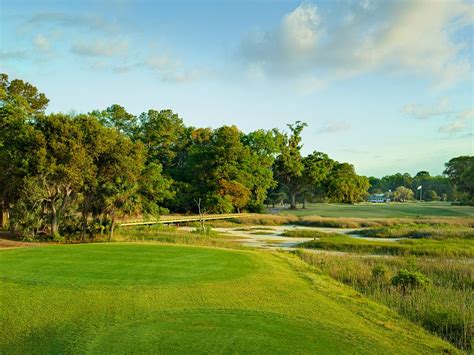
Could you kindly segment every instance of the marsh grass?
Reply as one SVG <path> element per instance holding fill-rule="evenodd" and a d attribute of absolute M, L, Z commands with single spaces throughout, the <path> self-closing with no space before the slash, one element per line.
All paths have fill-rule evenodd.
<path fill-rule="evenodd" d="M 281 234 L 283 235 L 283 236 L 295 238 L 314 238 L 321 239 L 336 238 L 341 236 L 341 233 L 336 233 L 324 232 L 316 230 L 287 230 Z"/>
<path fill-rule="evenodd" d="M 472 350 L 474 323 L 473 309 L 474 271 L 473 264 L 468 261 L 457 261 L 438 259 L 403 257 L 382 258 L 378 257 L 343 256 L 311 253 L 299 249 L 295 254 L 311 265 L 316 267 L 319 271 L 354 288 L 360 292 L 376 301 L 381 303 L 398 312 L 412 321 L 419 324 L 431 332 L 450 342 L 459 348 L 467 351 Z M 391 284 L 390 280 L 401 268 L 421 273 L 431 280 L 431 284 L 423 288 L 416 288 L 404 293 Z"/>
<path fill-rule="evenodd" d="M 383 227 L 359 230 L 350 233 L 374 238 L 429 238 L 437 240 L 456 239 L 474 239 L 474 229 L 469 227 L 441 224 L 436 225 L 424 224 L 399 224 L 388 227 Z"/>
<path fill-rule="evenodd" d="M 264 231 L 256 230 L 258 231 L 254 231 L 250 232 L 250 234 L 255 235 L 272 235 L 276 233 L 272 231 Z"/>
<path fill-rule="evenodd" d="M 117 230 L 112 241 L 136 241 L 149 242 L 151 241 L 164 243 L 209 246 L 236 249 L 247 249 L 249 248 L 231 240 L 231 236 L 220 235 L 209 229 L 204 233 L 200 233 L 196 230 L 191 232 L 179 230 L 178 228 L 171 226 L 154 225 L 152 226 L 141 226 L 122 228 L 117 229 Z"/>
<path fill-rule="evenodd" d="M 348 236 L 339 234 L 317 239 L 303 243 L 301 246 L 306 248 L 370 254 L 374 254 L 404 256 L 412 255 L 419 256 L 446 257 L 450 258 L 457 257 L 461 257 L 470 258 L 474 257 L 474 241 L 471 239 L 449 239 L 443 240 L 421 239 L 404 239 L 391 242 L 353 238 Z"/>
<path fill-rule="evenodd" d="M 397 218 L 368 218 L 305 216 L 297 216 L 289 214 L 243 214 L 242 217 L 234 218 L 226 220 L 215 220 L 205 221 L 206 225 L 213 227 L 232 228 L 248 228 L 244 226 L 257 226 L 253 228 L 264 226 L 291 225 L 298 225 L 312 227 L 343 228 L 355 228 L 382 227 L 398 225 L 427 225 L 435 227 L 441 226 L 466 227 L 474 227 L 474 218 L 470 217 L 441 217 Z M 191 223 L 187 225 L 195 225 L 195 223 Z"/>
<path fill-rule="evenodd" d="M 270 227 L 245 227 L 241 228 L 237 228 L 234 230 L 239 231 L 250 231 L 248 232 L 257 231 L 274 231 L 274 229 Z"/>
<path fill-rule="evenodd" d="M 423 217 L 401 218 L 380 218 L 336 217 L 306 216 L 298 216 L 287 214 L 281 214 L 277 215 L 271 214 L 244 214 L 242 217 L 225 220 L 206 221 L 206 224 L 215 227 L 239 227 L 251 225 L 256 226 L 271 226 L 292 224 L 313 227 L 344 228 L 355 228 L 382 227 L 398 225 L 427 225 L 435 227 L 442 226 L 465 227 L 474 227 L 474 217 Z"/>

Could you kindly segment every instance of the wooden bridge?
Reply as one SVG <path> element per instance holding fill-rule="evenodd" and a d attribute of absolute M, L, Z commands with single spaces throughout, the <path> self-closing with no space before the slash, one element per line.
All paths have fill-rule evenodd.
<path fill-rule="evenodd" d="M 206 221 L 211 220 L 230 219 L 234 218 L 238 218 L 245 217 L 251 214 L 245 213 L 234 213 L 232 214 L 209 214 L 201 216 L 197 215 L 183 216 L 161 216 L 160 219 L 154 220 L 134 220 L 118 222 L 116 224 L 122 227 L 131 226 L 145 225 L 164 224 L 173 224 L 193 222 L 198 222 L 202 220 Z"/>

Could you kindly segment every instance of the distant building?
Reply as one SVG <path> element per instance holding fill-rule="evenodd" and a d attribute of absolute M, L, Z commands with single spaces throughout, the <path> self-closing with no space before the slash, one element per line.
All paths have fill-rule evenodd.
<path fill-rule="evenodd" d="M 384 194 L 373 194 L 368 197 L 368 202 L 375 203 L 379 203 L 390 202 L 390 198 L 389 198 Z"/>

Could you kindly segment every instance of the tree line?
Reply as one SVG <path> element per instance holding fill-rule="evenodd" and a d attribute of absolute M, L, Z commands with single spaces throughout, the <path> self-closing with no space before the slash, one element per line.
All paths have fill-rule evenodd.
<path fill-rule="evenodd" d="M 255 131 L 245 134 L 235 126 L 223 126 L 215 129 L 186 126 L 178 115 L 170 110 L 150 110 L 134 116 L 119 105 L 113 105 L 104 110 L 97 110 L 84 114 L 44 113 L 50 100 L 31 84 L 18 79 L 10 80 L 6 74 L 0 74 L 0 213 L 2 228 L 8 223 L 11 232 L 29 238 L 59 239 L 64 237 L 86 239 L 101 234 L 112 235 L 117 219 L 127 215 L 155 216 L 170 212 L 189 213 L 197 211 L 198 205 L 204 212 L 219 213 L 247 211 L 260 213 L 265 203 L 287 200 L 293 209 L 297 202 L 320 200 L 345 203 L 355 203 L 363 200 L 371 187 L 369 178 L 357 175 L 352 164 L 338 162 L 321 152 L 314 152 L 305 157 L 301 153 L 301 134 L 306 124 L 299 121 L 288 125 L 289 131 L 285 132 L 276 129 Z"/>
<path fill-rule="evenodd" d="M 404 201 L 416 199 L 420 199 L 426 201 L 457 201 L 465 203 L 474 203 L 474 157 L 470 156 L 461 156 L 452 159 L 445 164 L 445 169 L 442 175 L 432 176 L 426 171 L 420 171 L 413 177 L 409 173 L 388 175 L 381 178 L 369 177 L 370 188 L 368 193 L 375 194 L 384 194 L 396 201 Z"/>

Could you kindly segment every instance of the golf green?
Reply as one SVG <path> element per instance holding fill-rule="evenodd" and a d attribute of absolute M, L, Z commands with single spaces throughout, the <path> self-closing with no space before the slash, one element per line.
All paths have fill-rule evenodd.
<path fill-rule="evenodd" d="M 64 246 L 50 246 L 42 248 L 35 248 L 11 250 L 3 252 L 0 259 L 0 270 L 10 269 L 2 278 L 6 280 L 28 283 L 50 283 L 65 286 L 86 286 L 90 285 L 111 286 L 153 286 L 226 280 L 244 276 L 253 270 L 254 264 L 252 260 L 248 255 L 215 249 L 189 248 L 170 246 L 163 248 L 162 246 L 146 244 L 113 244 L 95 244 L 93 245 L 75 245 L 67 246 L 67 253 Z"/>
<path fill-rule="evenodd" d="M 354 291 L 326 277 L 316 275 L 297 259 L 286 254 L 145 243 L 106 243 L 93 244 L 50 246 L 0 251 L 0 353 L 241 353 L 245 352 L 272 353 L 408 353 L 454 351 L 451 346 L 385 308 L 366 299 Z"/>

